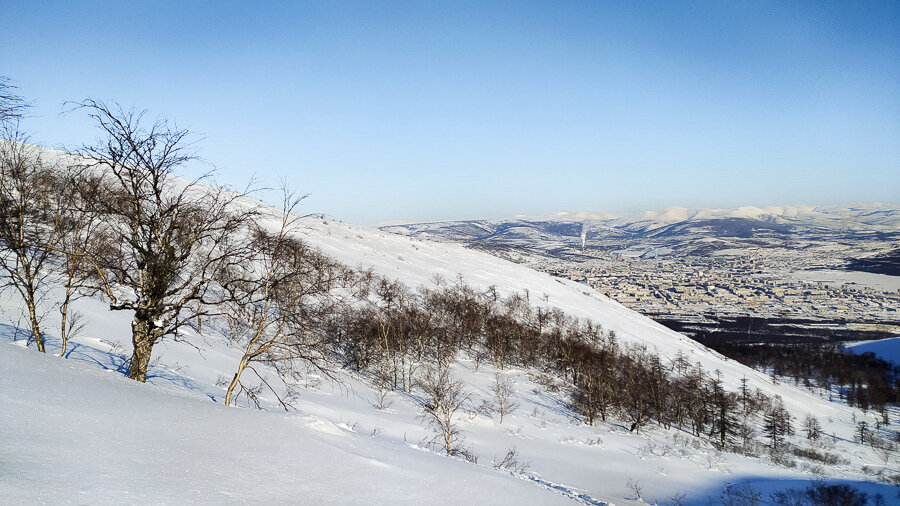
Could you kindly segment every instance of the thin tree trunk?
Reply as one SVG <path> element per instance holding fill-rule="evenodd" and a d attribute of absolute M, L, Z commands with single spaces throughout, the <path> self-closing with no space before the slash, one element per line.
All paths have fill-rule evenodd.
<path fill-rule="evenodd" d="M 242 373 L 246 367 L 248 362 L 246 359 L 242 359 L 238 367 L 237 371 L 234 375 L 230 383 L 226 393 L 225 402 L 225 406 L 230 406 L 232 399 L 234 391 L 239 382 Z"/>
<path fill-rule="evenodd" d="M 70 269 L 69 281 L 66 286 L 65 296 L 60 307 L 61 317 L 60 335 L 61 343 L 61 349 L 58 357 L 64 357 L 67 351 L 68 331 L 67 326 L 68 310 L 72 294 L 72 278 L 71 271 Z"/>
<path fill-rule="evenodd" d="M 58 357 L 64 357 L 66 353 L 67 349 L 67 342 L 68 336 L 66 327 L 67 323 L 68 301 L 66 300 L 61 307 L 61 325 L 60 329 L 61 347 Z"/>
<path fill-rule="evenodd" d="M 44 340 L 43 340 L 39 326 L 39 321 L 38 321 L 36 308 L 33 297 L 31 296 L 27 303 L 32 330 L 32 335 L 37 345 L 39 352 L 45 352 Z"/>

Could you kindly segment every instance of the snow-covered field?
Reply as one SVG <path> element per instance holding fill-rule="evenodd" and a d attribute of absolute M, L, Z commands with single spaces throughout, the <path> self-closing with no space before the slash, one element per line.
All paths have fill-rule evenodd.
<path fill-rule="evenodd" d="M 856 421 L 874 417 L 784 383 L 774 384 L 769 377 L 727 359 L 583 286 L 452 244 L 426 242 L 359 226 L 308 219 L 304 224 L 305 240 L 346 265 L 368 267 L 413 287 L 458 278 L 482 290 L 493 284 L 501 293 L 528 292 L 532 305 L 555 306 L 579 318 L 589 318 L 616 332 L 621 342 L 640 342 L 668 359 L 680 351 L 709 371 L 721 370 L 726 387 L 736 391 L 742 377 L 771 396 L 780 395 L 796 418 L 811 413 L 819 418 L 828 436 L 818 447 L 841 455 L 848 462 L 824 469 L 802 459 L 794 469 L 778 466 L 767 460 L 723 453 L 681 432 L 650 425 L 638 435 L 612 422 L 588 427 L 567 407 L 565 395 L 548 390 L 530 371 L 509 369 L 500 372 L 514 382 L 519 409 L 505 420 L 473 412 L 462 417 L 466 444 L 479 459 L 477 464 L 446 457 L 425 447 L 429 433 L 417 416 L 420 403 L 414 393 L 390 393 L 387 409 L 374 408 L 376 395 L 364 379 L 342 370 L 335 381 L 323 381 L 311 372 L 296 412 L 282 413 L 270 399 L 266 411 L 222 407 L 223 389 L 216 380 L 233 374 L 240 353 L 215 334 L 185 336 L 196 346 L 168 341 L 156 347 L 148 385 L 134 383 L 115 371 L 130 345 L 130 314 L 109 312 L 98 299 L 78 302 L 89 324 L 70 346 L 67 360 L 51 356 L 57 344 L 51 334 L 46 357 L 15 340 L 19 306 L 9 293 L 2 297 L 2 324 L 0 356 L 0 503 L 176 503 L 559 504 L 670 504 L 677 494 L 686 494 L 685 504 L 717 504 L 725 483 L 747 482 L 760 491 L 808 485 L 816 476 L 847 481 L 896 502 L 894 488 L 869 482 L 861 466 L 900 472 L 897 461 L 882 462 L 869 447 L 851 442 Z M 460 359 L 452 372 L 465 383 L 474 405 L 487 398 L 497 370 Z M 528 469 L 523 472 L 496 470 L 491 464 L 514 446 Z M 53 335 L 53 314 L 48 314 L 46 329 Z"/>

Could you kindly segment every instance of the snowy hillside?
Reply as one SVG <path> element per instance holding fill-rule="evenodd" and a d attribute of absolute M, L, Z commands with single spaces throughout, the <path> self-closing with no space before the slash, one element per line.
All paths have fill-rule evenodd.
<path fill-rule="evenodd" d="M 136 504 L 235 503 L 308 504 L 422 504 L 442 497 L 471 504 L 566 504 L 568 498 L 545 486 L 461 461 L 439 458 L 396 440 L 371 435 L 372 427 L 353 427 L 308 414 L 281 414 L 226 408 L 182 390 L 141 384 L 75 360 L 57 360 L 4 344 L 0 359 L 0 425 L 3 431 L 2 469 L 0 495 L 4 504 Z M 490 490 L 503 490 L 502 494 L 484 494 Z M 347 410 L 348 424 L 355 414 Z M 337 403 L 351 403 L 339 396 Z"/>
<path fill-rule="evenodd" d="M 798 430 L 791 440 L 807 452 L 774 464 L 769 458 L 718 451 L 708 437 L 650 422 L 635 431 L 613 417 L 590 426 L 572 405 L 571 386 L 543 371 L 513 366 L 502 368 L 459 353 L 451 371 L 468 400 L 457 421 L 472 461 L 444 456 L 427 443 L 432 433 L 421 417 L 427 400 L 419 389 L 378 392 L 368 371 L 334 365 L 330 372 L 311 368 L 294 380 L 301 391 L 296 411 L 283 412 L 274 397 L 260 393 L 261 410 L 223 407 L 223 380 L 233 375 L 243 351 L 227 342 L 224 326 L 213 321 L 156 345 L 146 385 L 123 378 L 121 368 L 131 345 L 130 313 L 112 311 L 97 297 L 76 301 L 87 326 L 71 339 L 65 359 L 51 356 L 59 350 L 57 313 L 46 313 L 47 355 L 26 349 L 22 304 L 7 291 L 0 301 L 2 320 L 0 352 L 0 440 L 7 442 L 0 451 L 0 497 L 11 503 L 107 503 L 494 504 L 704 504 L 721 502 L 726 484 L 742 483 L 766 495 L 774 489 L 804 488 L 816 477 L 850 484 L 893 501 L 894 489 L 875 482 L 877 471 L 884 477 L 900 471 L 895 454 L 883 459 L 873 446 L 853 443 L 858 421 L 878 422 L 874 416 L 829 400 L 830 392 L 813 392 L 783 383 L 727 359 L 577 283 L 550 276 L 459 245 L 424 241 L 369 228 L 308 218 L 300 222 L 302 240 L 340 263 L 399 281 L 411 289 L 460 280 L 480 293 L 495 290 L 501 296 L 523 294 L 531 307 L 558 308 L 573 317 L 598 323 L 624 346 L 641 345 L 667 365 L 678 355 L 718 376 L 727 390 L 737 391 L 745 377 L 749 388 L 783 400 Z M 484 407 L 492 400 L 492 388 L 502 378 L 511 383 L 517 408 L 502 419 Z M 814 444 L 805 441 L 799 423 L 808 413 L 820 420 L 825 436 Z M 807 456 L 820 450 L 836 458 L 826 465 Z"/>
<path fill-rule="evenodd" d="M 453 244 L 430 242 L 348 224 L 317 221 L 307 225 L 306 239 L 325 253 L 348 265 L 372 267 L 380 274 L 398 279 L 412 287 L 432 284 L 435 276 L 451 281 L 460 277 L 467 283 L 483 290 L 494 285 L 503 295 L 528 291 L 532 305 L 559 308 L 571 315 L 592 320 L 615 332 L 622 341 L 646 344 L 650 350 L 670 358 L 682 351 L 692 363 L 700 362 L 706 370 L 722 370 L 728 388 L 735 391 L 745 375 L 750 381 L 752 386 L 770 394 L 786 394 L 786 402 L 796 394 L 790 390 L 783 392 L 774 388 L 767 376 L 728 359 L 576 282 L 551 276 L 488 254 Z M 829 417 L 838 409 L 831 404 L 818 402 L 808 406 L 809 398 L 805 394 L 797 399 L 798 406 Z"/>
<path fill-rule="evenodd" d="M 96 367 L 116 367 L 110 344 L 127 344 L 128 316 L 107 313 L 99 301 L 81 301 L 91 323 L 66 361 L 3 345 L 2 383 L 4 440 L 17 442 L 5 450 L 6 460 L 21 463 L 0 482 L 5 497 L 31 501 L 64 502 L 81 498 L 100 503 L 117 502 L 126 497 L 137 502 L 239 502 L 263 500 L 308 503 L 470 503 L 526 504 L 630 502 L 629 479 L 641 487 L 644 500 L 662 503 L 681 492 L 700 505 L 719 494 L 724 483 L 748 479 L 760 489 L 786 485 L 803 486 L 812 475 L 693 445 L 676 432 L 651 429 L 638 436 L 615 424 L 584 426 L 556 395 L 530 380 L 526 371 L 509 371 L 522 407 L 502 424 L 479 414 L 464 422 L 467 438 L 481 458 L 479 465 L 442 457 L 418 445 L 427 433 L 418 420 L 415 400 L 398 392 L 387 410 L 373 409 L 373 390 L 350 374 L 339 384 L 323 382 L 302 396 L 299 414 L 281 415 L 215 406 L 223 395 L 214 380 L 232 369 L 239 353 L 212 337 L 201 351 L 170 341 L 161 350 L 148 388 Z M 346 224 L 309 222 L 307 239 L 344 262 L 372 266 L 411 285 L 428 282 L 435 275 L 464 278 L 477 286 L 492 284 L 505 291 L 529 289 L 536 304 L 552 304 L 616 330 L 623 340 L 643 341 L 666 357 L 681 350 L 710 369 L 719 369 L 733 388 L 743 376 L 768 392 L 781 395 L 794 413 L 814 413 L 826 421 L 826 431 L 837 436 L 837 448 L 854 462 L 827 472 L 851 480 L 865 479 L 853 468 L 876 459 L 867 448 L 840 442 L 851 438 L 854 427 L 851 417 L 863 415 L 786 385 L 773 386 L 768 378 L 727 360 L 585 288 L 473 251 L 446 244 L 431 244 Z M 465 360 L 454 370 L 477 396 L 486 398 L 493 370 L 474 371 Z M 489 465 L 513 445 L 530 465 L 527 473 L 516 478 Z M 45 480 L 32 470 L 41 463 L 63 471 L 62 477 Z"/>

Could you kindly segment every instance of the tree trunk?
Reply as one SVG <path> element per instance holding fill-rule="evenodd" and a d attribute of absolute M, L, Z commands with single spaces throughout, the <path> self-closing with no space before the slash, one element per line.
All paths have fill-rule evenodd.
<path fill-rule="evenodd" d="M 58 357 L 65 357 L 67 349 L 67 342 L 68 338 L 66 324 L 67 326 L 68 308 L 68 300 L 65 300 L 61 308 L 61 325 L 60 329 L 61 349 Z"/>
<path fill-rule="evenodd" d="M 28 311 L 32 329 L 32 336 L 37 345 L 39 352 L 45 352 L 44 340 L 43 340 L 39 326 L 39 323 L 33 294 L 29 294 L 32 298 L 27 301 Z"/>
<path fill-rule="evenodd" d="M 231 406 L 233 394 L 240 380 L 242 373 L 246 367 L 248 363 L 246 359 L 242 359 L 238 367 L 237 371 L 234 375 L 230 383 L 226 393 L 225 404 L 227 406 Z"/>
<path fill-rule="evenodd" d="M 69 305 L 72 297 L 72 279 L 71 270 L 68 272 L 70 273 L 64 297 L 60 307 L 61 319 L 60 333 L 61 345 L 61 349 L 58 357 L 64 357 L 67 351 L 68 331 L 67 326 Z"/>
<path fill-rule="evenodd" d="M 156 338 L 151 319 L 139 319 L 137 314 L 132 322 L 133 342 L 133 352 L 129 369 L 129 378 L 142 382 L 146 382 L 148 368 L 154 343 Z"/>

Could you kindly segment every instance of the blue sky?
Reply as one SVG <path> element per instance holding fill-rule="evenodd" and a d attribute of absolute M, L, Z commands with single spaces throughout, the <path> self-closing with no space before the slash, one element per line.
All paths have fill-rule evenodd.
<path fill-rule="evenodd" d="M 218 170 L 218 181 L 239 187 L 253 174 L 271 186 L 286 178 L 293 190 L 310 194 L 303 209 L 351 222 L 488 218 L 569 210 L 626 212 L 676 205 L 691 207 L 872 202 L 900 203 L 900 2 L 436 2 L 51 2 L 3 0 L 4 29 L 0 33 L 0 74 L 9 77 L 35 106 L 24 125 L 41 144 L 75 146 L 98 134 L 80 113 L 60 115 L 64 101 L 98 98 L 148 110 L 200 133 L 199 154 Z M 197 175 L 204 167 L 188 167 L 184 175 Z"/>

